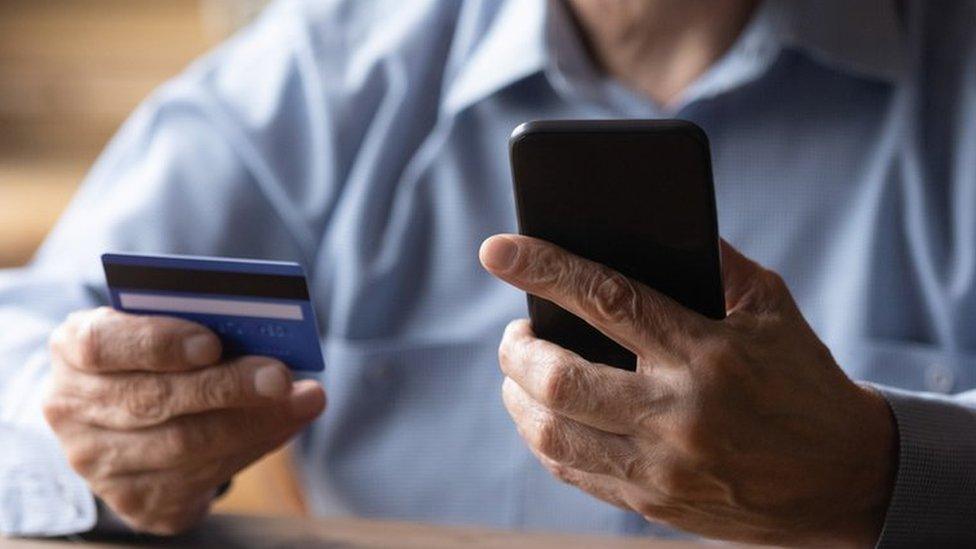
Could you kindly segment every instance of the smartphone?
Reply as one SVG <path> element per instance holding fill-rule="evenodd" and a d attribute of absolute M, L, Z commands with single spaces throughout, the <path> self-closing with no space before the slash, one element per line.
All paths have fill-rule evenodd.
<path fill-rule="evenodd" d="M 519 233 L 552 242 L 572 253 L 603 264 L 668 296 L 682 305 L 714 320 L 725 316 L 715 198 L 708 140 L 703 130 L 691 122 L 676 120 L 548 120 L 523 123 L 512 132 L 509 146 Z M 636 356 L 576 316 L 547 300 L 528 294 L 528 312 L 536 335 L 577 353 L 587 360 L 630 370 L 636 369 Z"/>

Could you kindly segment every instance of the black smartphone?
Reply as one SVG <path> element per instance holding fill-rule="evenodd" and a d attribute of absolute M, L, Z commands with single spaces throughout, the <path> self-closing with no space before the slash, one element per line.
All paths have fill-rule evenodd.
<path fill-rule="evenodd" d="M 665 294 L 690 309 L 713 319 L 725 318 L 718 231 L 709 147 L 705 132 L 693 123 L 679 120 L 549 120 L 524 123 L 514 130 L 509 142 L 519 233 L 549 241 L 575 254 L 610 267 Z M 547 300 L 528 295 L 528 309 L 535 334 L 579 354 L 587 360 L 630 370 L 636 369 L 636 356 L 579 318 Z"/>

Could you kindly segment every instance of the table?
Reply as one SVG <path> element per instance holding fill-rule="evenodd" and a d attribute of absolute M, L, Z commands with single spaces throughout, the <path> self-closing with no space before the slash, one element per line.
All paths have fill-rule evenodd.
<path fill-rule="evenodd" d="M 223 548 L 236 549 L 272 547 L 276 549 L 348 549 L 367 548 L 414 549 L 467 548 L 490 549 L 577 549 L 597 547 L 603 549 L 685 549 L 715 545 L 702 543 L 615 537 L 507 532 L 480 528 L 436 526 L 416 523 L 341 518 L 329 519 L 309 519 L 215 514 L 190 533 L 174 538 L 104 539 L 83 544 L 60 540 L 0 539 L 0 547 L 7 549 L 107 548 L 136 547 Z"/>

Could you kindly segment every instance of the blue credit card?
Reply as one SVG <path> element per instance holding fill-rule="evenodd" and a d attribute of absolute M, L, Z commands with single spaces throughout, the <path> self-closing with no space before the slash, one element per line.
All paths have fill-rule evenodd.
<path fill-rule="evenodd" d="M 324 367 L 318 329 L 303 269 L 298 263 L 189 256 L 108 253 L 101 256 L 113 307 L 117 310 L 140 315 L 163 315 L 183 318 L 206 326 L 221 338 L 225 358 L 246 355 L 261 355 L 277 358 L 296 371 L 322 371 Z"/>

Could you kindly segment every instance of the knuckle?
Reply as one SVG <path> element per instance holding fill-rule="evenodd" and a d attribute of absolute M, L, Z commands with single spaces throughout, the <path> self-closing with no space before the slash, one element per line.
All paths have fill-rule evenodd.
<path fill-rule="evenodd" d="M 69 400 L 61 396 L 57 390 L 51 389 L 44 397 L 41 404 L 42 413 L 47 423 L 57 432 L 58 428 L 72 418 L 74 410 Z"/>
<path fill-rule="evenodd" d="M 143 509 L 146 507 L 145 500 L 145 495 L 142 491 L 126 486 L 103 495 L 103 499 L 108 503 L 110 507 L 126 520 L 127 523 L 136 530 L 140 530 L 143 525 L 141 517 Z"/>
<path fill-rule="evenodd" d="M 606 320 L 611 322 L 632 321 L 641 318 L 641 310 L 639 294 L 635 285 L 629 278 L 615 271 L 607 273 L 602 273 L 591 278 L 588 289 L 588 297 L 594 304 L 599 314 Z"/>
<path fill-rule="evenodd" d="M 50 352 L 53 357 L 60 357 L 67 346 L 67 331 L 64 322 L 55 328 L 48 337 L 47 346 Z"/>
<path fill-rule="evenodd" d="M 713 337 L 707 344 L 707 349 L 710 356 L 715 362 L 724 363 L 743 354 L 743 346 L 739 339 L 732 337 Z"/>
<path fill-rule="evenodd" d="M 570 362 L 564 360 L 554 359 L 547 370 L 547 374 L 544 382 L 543 397 L 544 404 L 557 410 L 570 411 L 579 404 L 585 391 L 586 381 L 582 370 Z"/>
<path fill-rule="evenodd" d="M 620 402 L 627 404 L 630 409 L 637 413 L 655 414 L 669 407 L 674 401 L 682 383 L 682 378 L 691 376 L 682 376 L 676 379 L 666 387 L 655 378 L 647 376 L 632 376 L 619 385 Z"/>
<path fill-rule="evenodd" d="M 99 498 L 112 509 L 115 510 L 111 503 L 109 495 L 113 493 L 113 491 L 117 489 L 120 484 L 120 479 L 109 477 L 104 478 L 88 477 L 84 478 L 92 494 Z"/>
<path fill-rule="evenodd" d="M 91 444 L 82 444 L 80 445 L 73 445 L 65 449 L 65 456 L 70 466 L 81 476 L 87 478 L 93 476 L 97 468 L 100 454 Z"/>
<path fill-rule="evenodd" d="M 577 481 L 577 478 L 573 469 L 566 465 L 554 461 L 546 460 L 543 464 L 549 472 L 557 479 L 566 484 L 575 485 Z"/>
<path fill-rule="evenodd" d="M 74 346 L 79 363 L 78 366 L 85 369 L 94 369 L 98 366 L 101 350 L 100 348 L 98 314 L 92 314 L 90 318 L 86 321 L 81 322 L 75 334 Z"/>
<path fill-rule="evenodd" d="M 566 271 L 572 267 L 567 266 L 561 255 L 554 249 L 548 246 L 539 248 L 532 248 L 528 258 L 524 265 L 528 265 L 527 272 L 532 283 L 537 286 L 546 287 L 558 284 L 560 280 L 567 275 Z"/>
<path fill-rule="evenodd" d="M 513 347 L 516 344 L 508 338 L 503 338 L 498 348 L 498 359 L 501 369 L 505 372 L 510 371 L 510 367 L 513 363 L 515 358 L 515 353 Z"/>
<path fill-rule="evenodd" d="M 232 402 L 242 392 L 243 386 L 240 373 L 225 367 L 203 369 L 197 382 L 194 386 L 196 404 L 205 409 L 221 408 Z"/>
<path fill-rule="evenodd" d="M 139 358 L 140 362 L 147 364 L 152 364 L 168 359 L 173 340 L 172 335 L 155 327 L 152 323 L 147 323 L 136 331 L 133 343 L 133 350 Z"/>
<path fill-rule="evenodd" d="M 703 338 L 699 340 L 697 348 L 697 355 L 693 358 L 694 362 L 708 369 L 720 368 L 724 364 L 728 362 L 739 355 L 741 345 L 737 342 L 735 337 L 721 336 Z"/>
<path fill-rule="evenodd" d="M 704 374 L 696 377 L 696 389 L 708 397 L 714 392 L 723 392 L 728 390 L 729 385 L 739 385 L 753 375 L 753 364 L 757 363 L 752 358 L 748 345 L 736 337 L 718 337 L 702 341 L 700 345 L 700 353 L 698 361 L 702 367 L 698 371 Z"/>
<path fill-rule="evenodd" d="M 501 391 L 503 403 L 505 407 L 512 415 L 517 416 L 519 415 L 522 407 L 518 394 L 520 390 L 517 384 L 513 379 L 506 376 L 502 383 Z"/>
<path fill-rule="evenodd" d="M 541 453 L 557 461 L 564 461 L 570 456 L 571 452 L 565 435 L 558 421 L 552 417 L 548 417 L 539 421 L 536 443 L 537 447 Z"/>
<path fill-rule="evenodd" d="M 528 324 L 528 319 L 520 318 L 509 321 L 503 332 L 503 340 L 515 340 L 519 339 L 520 335 L 523 331 L 526 324 Z"/>
<path fill-rule="evenodd" d="M 524 319 L 521 319 L 510 322 L 498 347 L 498 356 L 499 364 L 503 372 L 508 373 L 517 369 L 519 363 L 527 358 L 526 352 L 529 346 L 531 346 L 534 339 L 523 335 L 523 330 L 528 321 Z"/>
<path fill-rule="evenodd" d="M 127 415 L 140 424 L 157 424 L 168 418 L 169 413 L 167 406 L 172 390 L 170 383 L 165 377 L 154 374 L 137 375 L 124 380 L 118 380 L 116 384 L 116 393 L 121 407 Z"/>

